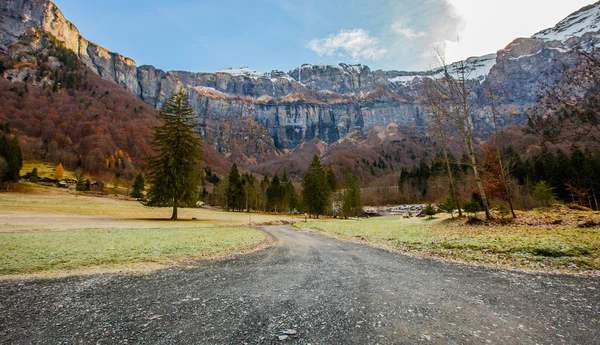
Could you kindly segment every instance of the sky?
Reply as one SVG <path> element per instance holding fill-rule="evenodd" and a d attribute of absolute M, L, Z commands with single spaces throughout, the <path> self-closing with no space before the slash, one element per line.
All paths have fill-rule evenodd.
<path fill-rule="evenodd" d="M 593 0 L 351 0 L 109 0 L 102 1 L 53 0 L 68 20 L 74 23 L 84 37 L 108 49 L 134 59 L 138 65 L 148 64 L 164 70 L 183 70 L 197 72 L 213 72 L 224 68 L 245 66 L 263 72 L 274 70 L 289 71 L 305 63 L 337 64 L 341 62 L 353 64 L 362 63 L 373 69 L 416 71 L 434 68 L 436 51 L 443 51 L 447 62 L 488 54 L 503 48 L 515 38 L 528 37 L 559 22 L 571 13 L 592 2 Z"/>

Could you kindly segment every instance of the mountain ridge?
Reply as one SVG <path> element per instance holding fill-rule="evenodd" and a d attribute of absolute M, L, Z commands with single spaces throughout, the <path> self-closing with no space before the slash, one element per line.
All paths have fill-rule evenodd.
<path fill-rule="evenodd" d="M 0 17 L 5 19 L 0 24 L 0 51 L 5 51 L 33 27 L 53 34 L 76 54 L 83 63 L 103 78 L 116 83 L 153 107 L 160 108 L 166 99 L 179 88 L 187 89 L 193 106 L 198 114 L 198 127 L 205 140 L 227 156 L 241 157 L 231 152 L 251 145 L 240 145 L 243 141 L 258 135 L 264 139 L 256 150 L 245 149 L 241 158 L 252 164 L 270 159 L 305 142 L 317 139 L 332 144 L 357 130 L 368 133 L 371 129 L 393 123 L 423 131 L 422 78 L 435 78 L 441 69 L 417 72 L 372 70 L 366 65 L 342 65 L 304 64 L 288 72 L 274 71 L 263 73 L 246 68 L 230 68 L 212 72 L 164 71 L 149 65 L 136 66 L 135 61 L 87 40 L 50 0 L 10 0 L 0 5 Z M 553 28 L 546 29 L 529 38 L 518 38 L 496 53 L 464 60 L 475 92 L 480 92 L 492 84 L 504 90 L 509 99 L 500 104 L 504 115 L 500 120 L 501 126 L 523 122 L 529 107 L 535 102 L 540 85 L 552 82 L 559 74 L 558 65 L 573 63 L 568 49 L 581 43 L 595 48 L 598 41 L 599 2 L 583 8 L 567 17 Z M 485 101 L 480 104 L 480 120 L 473 125 L 482 139 L 491 134 L 491 123 Z M 463 67 L 462 62 L 449 64 L 450 71 Z M 234 130 L 236 124 L 251 127 L 240 131 Z M 566 40 L 562 39 L 565 32 L 574 34 Z M 18 76 L 18 71 L 6 71 Z M 241 118 L 254 120 L 240 122 Z M 242 133 L 256 133 L 249 136 Z"/>

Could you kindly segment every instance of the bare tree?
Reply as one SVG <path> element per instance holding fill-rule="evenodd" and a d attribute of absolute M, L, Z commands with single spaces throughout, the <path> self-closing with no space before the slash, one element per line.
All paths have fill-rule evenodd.
<path fill-rule="evenodd" d="M 497 148 L 497 159 L 498 168 L 499 180 L 503 182 L 503 187 L 505 190 L 503 194 L 505 198 L 509 205 L 513 218 L 517 218 L 514 209 L 512 192 L 510 188 L 509 177 L 509 171 L 508 167 L 504 162 L 502 158 L 502 150 L 498 147 Z M 491 85 L 488 89 L 487 95 L 490 101 L 492 115 L 494 128 L 494 139 L 496 146 L 499 146 L 498 143 L 498 110 L 496 102 L 497 92 Z"/>
<path fill-rule="evenodd" d="M 473 139 L 472 111 L 477 97 L 473 91 L 472 85 L 468 79 L 470 71 L 465 61 L 456 63 L 452 67 L 447 65 L 443 56 L 438 51 L 438 61 L 441 67 L 438 75 L 424 80 L 426 92 L 425 93 L 426 100 L 431 108 L 432 112 L 437 113 L 450 121 L 458 131 L 462 134 L 466 150 L 469 157 L 469 164 L 472 168 L 478 189 L 483 203 L 486 219 L 491 219 L 488 201 L 482 181 Z"/>
<path fill-rule="evenodd" d="M 448 150 L 448 145 L 444 128 L 444 119 L 439 112 L 434 111 L 430 115 L 433 120 L 433 129 L 434 134 L 442 144 L 443 154 L 444 161 L 446 166 L 449 185 L 450 190 L 450 194 L 455 201 L 457 206 L 458 212 L 459 217 L 462 217 L 462 202 L 460 198 L 460 194 L 458 192 L 457 186 L 453 171 L 449 157 Z"/>

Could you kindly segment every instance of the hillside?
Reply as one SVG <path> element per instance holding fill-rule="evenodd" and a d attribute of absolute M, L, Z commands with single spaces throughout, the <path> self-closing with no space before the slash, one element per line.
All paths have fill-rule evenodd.
<path fill-rule="evenodd" d="M 38 159 L 62 163 L 69 169 L 81 169 L 94 175 L 111 174 L 129 179 L 145 168 L 145 159 L 152 153 L 151 142 L 152 128 L 160 124 L 156 109 L 138 99 L 119 86 L 98 76 L 82 64 L 75 55 L 50 35 L 33 31 L 8 49 L 7 54 L 0 56 L 1 68 L 5 78 L 0 78 L 0 123 L 9 125 L 9 130 L 18 136 L 25 159 Z M 223 173 L 231 166 L 211 147 L 205 147 L 205 158 L 215 171 Z"/>
<path fill-rule="evenodd" d="M 272 175 L 285 169 L 294 176 L 302 176 L 307 156 L 319 153 L 326 164 L 350 166 L 366 179 L 379 178 L 393 173 L 402 167 L 409 167 L 440 153 L 426 136 L 427 108 L 423 102 L 423 80 L 440 77 L 441 69 L 414 72 L 371 70 L 368 66 L 343 64 L 337 66 L 306 64 L 290 71 L 259 72 L 247 67 L 223 69 L 213 73 L 198 73 L 183 71 L 162 71 L 151 66 L 137 66 L 134 61 L 87 40 L 50 0 L 16 0 L 0 4 L 0 52 L 6 56 L 2 67 L 5 89 L 14 91 L 4 100 L 11 111 L 2 115 L 6 120 L 16 114 L 16 128 L 27 135 L 27 156 L 64 160 L 71 165 L 78 162 L 91 171 L 100 171 L 104 162 L 120 150 L 130 157 L 134 166 L 143 168 L 143 159 L 149 152 L 149 130 L 155 122 L 153 108 L 159 108 L 173 91 L 181 87 L 187 89 L 198 116 L 198 129 L 207 143 L 205 150 L 207 159 L 224 172 L 233 162 L 255 173 Z M 503 93 L 498 105 L 500 126 L 519 126 L 524 124 L 544 85 L 560 82 L 565 68 L 575 65 L 578 59 L 572 48 L 581 47 L 595 52 L 599 36 L 600 2 L 572 14 L 556 25 L 529 38 L 518 38 L 498 52 L 447 65 L 451 73 L 466 68 L 468 86 L 473 89 L 474 129 L 479 143 L 493 134 L 488 98 L 481 96 L 491 87 Z M 51 35 L 71 53 L 79 72 L 60 74 L 61 90 L 44 99 L 56 73 L 64 69 L 64 64 L 52 57 L 39 62 L 29 40 L 34 35 Z M 46 117 L 41 113 L 53 113 L 52 108 L 71 122 Z M 35 112 L 19 111 L 18 102 L 24 102 L 25 109 L 36 107 Z M 314 149 L 315 142 L 321 142 L 322 149 Z M 53 122 L 54 126 L 41 125 L 43 121 Z"/>

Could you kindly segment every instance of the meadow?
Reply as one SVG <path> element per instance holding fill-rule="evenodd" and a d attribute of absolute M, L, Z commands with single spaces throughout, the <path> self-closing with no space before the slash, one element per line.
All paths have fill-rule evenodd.
<path fill-rule="evenodd" d="M 436 219 L 413 218 L 407 219 L 398 216 L 388 217 L 379 217 L 363 220 L 340 220 L 298 224 L 296 226 L 320 231 L 331 236 L 353 241 L 362 242 L 418 256 L 429 257 L 458 262 L 521 270 L 598 274 L 600 270 L 600 230 L 597 226 L 589 227 L 584 225 L 590 221 L 597 223 L 599 217 L 597 213 L 556 210 L 549 209 L 526 212 L 519 212 L 519 219 L 512 224 L 493 223 L 474 225 L 465 224 L 465 220 L 451 219 L 445 216 L 440 216 Z"/>
<path fill-rule="evenodd" d="M 71 190 L 27 184 L 19 184 L 18 191 L 0 194 L 0 276 L 6 278 L 33 275 L 63 275 L 102 271 L 116 271 L 132 268 L 137 265 L 158 266 L 201 258 L 214 258 L 235 253 L 245 252 L 267 245 L 270 241 L 263 232 L 249 227 L 249 214 L 239 212 L 235 213 L 204 209 L 180 209 L 181 221 L 169 221 L 171 208 L 148 208 L 135 201 L 112 196 L 101 196 L 76 192 Z M 288 218 L 283 216 L 251 214 L 251 225 L 266 224 Z"/>

